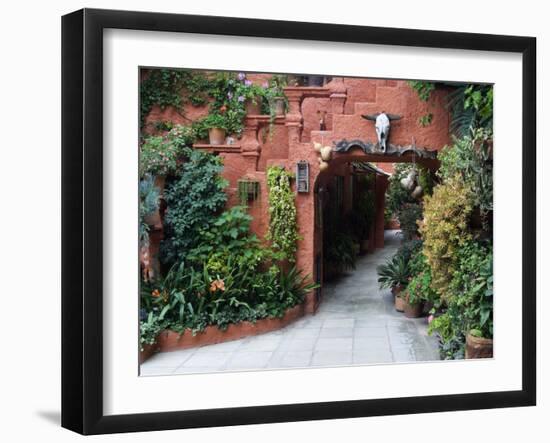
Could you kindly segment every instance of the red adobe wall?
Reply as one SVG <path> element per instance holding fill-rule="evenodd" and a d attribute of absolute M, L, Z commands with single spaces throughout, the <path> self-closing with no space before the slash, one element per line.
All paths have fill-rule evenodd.
<path fill-rule="evenodd" d="M 315 279 L 315 256 L 322 253 L 322 234 L 315 227 L 315 185 L 320 173 L 319 155 L 313 148 L 313 141 L 331 146 L 343 139 L 358 139 L 375 143 L 376 135 L 373 122 L 363 119 L 360 115 L 384 112 L 401 115 L 402 119 L 391 123 L 390 140 L 393 144 L 406 145 L 413 143 L 417 146 L 438 150 L 450 142 L 449 133 L 450 114 L 445 105 L 446 90 L 435 90 L 427 102 L 422 102 L 405 81 L 346 78 L 334 78 L 324 87 L 287 87 L 285 93 L 289 102 L 289 110 L 286 116 L 277 118 L 270 132 L 268 117 L 248 116 L 242 138 L 233 146 L 221 150 L 220 154 L 224 159 L 224 176 L 228 181 L 229 206 L 238 203 L 236 195 L 237 181 L 244 177 L 258 180 L 260 184 L 260 197 L 250 205 L 249 212 L 253 217 L 252 230 L 261 237 L 265 234 L 269 223 L 268 206 L 268 192 L 266 184 L 266 168 L 271 165 L 282 165 L 294 172 L 297 162 L 305 160 L 310 164 L 309 193 L 298 193 L 296 197 L 299 231 L 302 238 L 298 244 L 297 266 Z M 349 161 L 371 161 L 391 174 L 396 157 L 367 154 L 358 149 L 344 154 L 334 153 L 328 169 L 323 175 L 327 177 L 337 173 L 346 177 L 345 189 L 349 189 Z M 187 106 L 183 111 L 184 118 L 172 109 L 153 109 L 146 121 L 169 120 L 183 125 L 205 114 L 208 107 L 196 108 Z M 375 225 L 375 245 L 383 248 L 384 210 L 384 195 L 388 178 L 379 175 L 376 181 L 377 220 Z M 424 128 L 419 123 L 419 118 L 428 113 L 433 114 L 432 123 Z M 326 112 L 326 131 L 319 131 L 319 111 Z M 265 82 L 267 75 L 249 76 L 255 82 Z M 311 295 L 307 310 L 313 311 L 317 304 Z M 400 161 L 410 161 L 411 157 L 403 157 Z M 351 201 L 346 201 L 347 208 L 351 206 Z M 208 149 L 213 147 L 201 146 Z"/>

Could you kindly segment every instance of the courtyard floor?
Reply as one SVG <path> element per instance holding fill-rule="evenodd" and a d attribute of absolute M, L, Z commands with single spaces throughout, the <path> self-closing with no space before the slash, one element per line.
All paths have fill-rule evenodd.
<path fill-rule="evenodd" d="M 408 319 L 401 313 L 396 312 L 393 306 L 393 297 L 389 290 L 378 290 L 376 267 L 394 254 L 401 241 L 400 231 L 386 231 L 384 248 L 358 259 L 356 269 L 334 282 L 324 285 L 322 301 L 316 314 L 307 316 L 280 330 L 238 340 L 192 349 L 155 354 L 140 367 L 140 376 L 243 370 L 339 366 L 439 360 L 437 338 L 428 336 L 426 318 Z"/>

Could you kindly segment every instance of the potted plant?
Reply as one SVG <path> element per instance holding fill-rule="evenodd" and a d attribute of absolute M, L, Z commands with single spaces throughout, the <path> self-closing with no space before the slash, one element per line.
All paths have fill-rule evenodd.
<path fill-rule="evenodd" d="M 423 304 L 421 300 L 407 289 L 401 296 L 403 303 L 403 311 L 406 317 L 411 318 L 417 318 L 421 316 L 423 311 Z"/>
<path fill-rule="evenodd" d="M 217 114 L 209 114 L 206 118 L 202 120 L 202 124 L 204 129 L 208 130 L 209 140 L 209 144 L 214 145 L 220 145 L 225 143 L 226 130 L 227 126 L 226 120 L 223 115 Z"/>
<path fill-rule="evenodd" d="M 402 293 L 404 289 L 406 289 L 409 279 L 409 272 L 408 263 L 402 255 L 396 254 L 389 260 L 385 264 L 381 265 L 377 268 L 378 277 L 379 289 L 390 288 L 395 297 L 395 309 L 400 312 L 403 312 L 405 306 Z"/>
<path fill-rule="evenodd" d="M 245 74 L 241 73 L 237 77 L 239 81 L 235 89 L 235 95 L 239 103 L 244 103 L 246 114 L 251 115 L 262 115 L 262 105 L 264 100 L 266 88 L 253 83 L 251 80 L 247 79 Z"/>
<path fill-rule="evenodd" d="M 482 331 L 478 329 L 471 329 L 466 337 L 465 356 L 466 359 L 489 358 L 493 358 L 493 339 L 484 337 Z"/>

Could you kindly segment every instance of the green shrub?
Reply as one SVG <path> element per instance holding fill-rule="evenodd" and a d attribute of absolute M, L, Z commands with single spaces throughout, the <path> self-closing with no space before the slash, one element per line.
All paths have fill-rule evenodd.
<path fill-rule="evenodd" d="M 423 252 L 432 271 L 432 287 L 444 302 L 448 302 L 452 295 L 448 288 L 458 263 L 458 249 L 471 239 L 471 234 L 468 230 L 468 220 L 473 207 L 473 198 L 471 190 L 458 174 L 435 187 L 432 196 L 426 196 L 424 200 L 424 218 L 420 224 L 420 229 L 423 239 Z"/>
<path fill-rule="evenodd" d="M 403 236 L 406 241 L 412 240 L 418 236 L 418 221 L 422 219 L 423 210 L 421 205 L 417 203 L 406 203 L 401 208 L 398 213 L 398 217 L 401 229 Z"/>
<path fill-rule="evenodd" d="M 193 149 L 183 148 L 186 159 L 181 166 L 179 177 L 173 182 L 168 184 L 164 195 L 167 205 L 164 222 L 166 237 L 162 244 L 163 260 L 168 263 L 173 263 L 177 261 L 185 261 L 190 250 L 198 246 L 201 232 L 209 228 L 217 218 L 219 211 L 224 207 L 227 200 L 227 196 L 224 189 L 228 183 L 220 177 L 223 166 L 221 157 Z"/>
<path fill-rule="evenodd" d="M 476 130 L 471 130 L 469 134 L 461 138 L 453 137 L 453 145 L 449 147 L 445 147 L 438 155 L 441 164 L 437 175 L 444 181 L 455 176 L 459 173 L 465 182 L 472 189 L 474 206 L 478 206 L 483 211 L 490 211 L 493 207 L 493 173 L 492 158 L 490 154 L 490 145 L 492 138 L 492 134 L 489 130 L 478 129 Z"/>

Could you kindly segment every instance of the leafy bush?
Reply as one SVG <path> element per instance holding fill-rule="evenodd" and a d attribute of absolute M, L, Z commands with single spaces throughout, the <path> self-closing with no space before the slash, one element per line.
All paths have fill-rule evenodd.
<path fill-rule="evenodd" d="M 493 85 L 479 85 L 467 84 L 458 87 L 448 95 L 447 105 L 451 110 L 452 115 L 451 126 L 451 130 L 459 137 L 467 136 L 472 128 L 479 128 L 492 130 L 493 120 Z"/>
<path fill-rule="evenodd" d="M 290 181 L 292 174 L 286 171 L 283 167 L 275 166 L 270 166 L 267 171 L 267 183 L 269 190 L 268 198 L 269 200 L 269 212 L 270 218 L 267 238 L 271 243 L 271 247 L 275 253 L 279 254 L 279 259 L 294 262 L 297 248 L 297 243 L 300 238 L 298 231 L 297 220 L 297 213 L 295 203 L 295 195 L 291 188 Z"/>
<path fill-rule="evenodd" d="M 227 196 L 224 189 L 227 184 L 220 176 L 223 166 L 221 158 L 205 152 L 184 148 L 183 151 L 187 160 L 182 164 L 179 177 L 173 182 L 167 185 L 164 198 L 167 204 L 167 210 L 165 214 L 165 233 L 166 237 L 162 245 L 162 249 L 164 261 L 170 263 L 186 260 L 188 252 L 198 246 L 200 233 L 209 228 L 217 218 L 217 214 L 224 206 L 227 200 Z"/>
<path fill-rule="evenodd" d="M 493 259 L 492 248 L 491 244 L 481 244 L 470 240 L 457 251 L 458 262 L 450 286 L 450 290 L 453 294 L 443 315 L 436 318 L 430 325 L 429 333 L 438 332 L 442 345 L 441 350 L 443 358 L 463 358 L 464 354 L 465 338 L 469 332 L 481 337 L 492 338 L 493 334 L 493 284 L 492 263 Z"/>
<path fill-rule="evenodd" d="M 440 308 L 440 300 L 436 293 L 432 288 L 432 282 L 431 269 L 420 247 L 412 256 L 409 262 L 410 273 L 411 277 L 407 286 L 410 302 L 413 303 L 420 301 L 424 301 L 433 304 L 435 309 Z"/>
<path fill-rule="evenodd" d="M 398 213 L 398 216 L 402 233 L 405 240 L 412 240 L 418 236 L 418 221 L 422 219 L 423 210 L 421 205 L 417 203 L 407 203 L 402 206 Z"/>
<path fill-rule="evenodd" d="M 439 177 L 444 181 L 459 174 L 472 190 L 474 201 L 474 205 L 479 207 L 483 211 L 489 211 L 493 209 L 493 172 L 492 159 L 490 153 L 490 142 L 492 139 L 492 132 L 481 129 L 471 130 L 469 134 L 461 138 L 453 137 L 453 145 L 445 148 L 437 155 L 441 162 L 440 168 L 438 172 Z"/>
<path fill-rule="evenodd" d="M 432 271 L 432 287 L 443 300 L 448 302 L 452 294 L 449 290 L 449 285 L 457 266 L 458 257 L 456 252 L 471 238 L 471 234 L 468 230 L 468 220 L 473 207 L 472 200 L 473 200 L 472 191 L 458 174 L 435 187 L 432 196 L 426 196 L 424 200 L 424 218 L 419 229 L 423 237 L 423 252 Z"/>
<path fill-rule="evenodd" d="M 458 265 L 450 285 L 450 289 L 454 295 L 452 301 L 461 308 L 463 317 L 463 333 L 466 334 L 474 329 L 478 335 L 487 338 L 492 338 L 493 334 L 493 256 L 491 244 L 484 245 L 478 242 L 471 241 L 463 245 L 458 252 Z"/>

